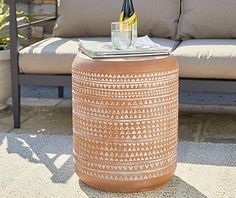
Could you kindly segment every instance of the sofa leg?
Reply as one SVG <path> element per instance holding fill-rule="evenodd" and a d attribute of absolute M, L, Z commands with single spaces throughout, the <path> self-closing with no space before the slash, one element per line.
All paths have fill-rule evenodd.
<path fill-rule="evenodd" d="M 64 96 L 64 87 L 63 86 L 59 86 L 58 89 L 58 96 L 59 98 L 63 98 Z"/>
<path fill-rule="evenodd" d="M 16 85 L 16 86 L 12 95 L 12 104 L 13 112 L 14 124 L 14 128 L 20 128 L 20 122 L 21 118 L 20 114 L 21 102 L 21 94 L 20 85 Z"/>

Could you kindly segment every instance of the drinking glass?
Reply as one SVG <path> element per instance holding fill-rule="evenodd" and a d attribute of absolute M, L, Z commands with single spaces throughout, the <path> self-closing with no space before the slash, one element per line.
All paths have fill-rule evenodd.
<path fill-rule="evenodd" d="M 128 48 L 132 45 L 132 23 L 114 22 L 112 23 L 111 24 L 111 30 L 112 44 L 114 49 L 120 50 L 124 50 Z"/>

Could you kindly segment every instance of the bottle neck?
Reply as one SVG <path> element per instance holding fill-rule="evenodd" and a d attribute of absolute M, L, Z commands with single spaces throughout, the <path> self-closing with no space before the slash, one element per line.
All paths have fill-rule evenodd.
<path fill-rule="evenodd" d="M 130 7 L 129 0 L 125 0 L 124 4 L 125 2 L 124 9 L 124 13 L 123 20 L 128 19 L 130 16 L 129 17 L 130 13 Z"/>
<path fill-rule="evenodd" d="M 129 2 L 130 6 L 130 9 L 133 14 L 135 11 L 134 7 L 133 2 L 132 0 L 129 0 L 130 4 Z"/>

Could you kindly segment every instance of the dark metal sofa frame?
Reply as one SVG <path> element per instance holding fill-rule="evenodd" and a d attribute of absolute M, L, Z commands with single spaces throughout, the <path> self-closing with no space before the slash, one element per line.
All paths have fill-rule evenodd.
<path fill-rule="evenodd" d="M 71 86 L 72 80 L 70 75 L 53 75 L 31 74 L 25 74 L 19 72 L 19 65 L 18 36 L 18 30 L 24 28 L 36 25 L 42 23 L 46 23 L 57 19 L 58 13 L 58 0 L 55 0 L 55 16 L 29 23 L 18 26 L 16 20 L 16 3 L 28 3 L 33 0 L 6 0 L 6 2 L 10 8 L 10 43 L 11 69 L 12 91 L 12 107 L 14 122 L 14 128 L 20 128 L 20 108 L 21 96 L 20 89 L 21 85 L 49 86 L 58 86 L 58 96 L 63 98 L 63 86 Z M 180 81 L 180 90 L 203 91 L 211 91 L 236 92 L 236 80 L 227 80 L 205 79 L 199 79 L 181 78 Z"/>

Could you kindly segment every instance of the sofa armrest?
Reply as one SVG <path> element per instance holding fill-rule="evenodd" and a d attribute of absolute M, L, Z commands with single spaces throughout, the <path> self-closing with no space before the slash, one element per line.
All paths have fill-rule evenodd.
<path fill-rule="evenodd" d="M 39 20 L 24 24 L 18 26 L 17 29 L 27 28 L 28 27 L 36 25 L 43 23 L 45 23 L 56 20 L 57 18 L 55 15 L 54 17 L 50 17 L 43 19 Z"/>
<path fill-rule="evenodd" d="M 19 29 L 25 28 L 36 25 L 43 23 L 45 23 L 56 20 L 57 18 L 57 0 L 56 2 L 55 9 L 56 13 L 55 11 L 55 15 L 56 16 L 50 17 L 43 19 L 28 23 L 17 26 L 16 28 Z M 34 0 L 5 0 L 6 4 L 7 4 L 11 7 L 9 8 L 12 9 L 13 4 L 22 3 L 29 3 L 33 1 Z M 11 17 L 10 20 L 11 22 Z"/>
<path fill-rule="evenodd" d="M 10 20 L 10 47 L 11 61 L 11 65 L 12 73 L 16 73 L 15 74 L 19 73 L 18 62 L 18 55 L 19 57 L 18 46 L 19 43 L 18 38 L 18 29 L 24 28 L 41 23 L 52 21 L 56 19 L 57 17 L 57 5 L 58 1 L 56 0 L 55 9 L 55 16 L 53 17 L 49 17 L 49 18 L 36 21 L 21 25 L 18 26 L 17 22 L 16 5 L 18 3 L 29 3 L 33 1 L 31 0 L 5 0 L 5 2 L 9 5 L 10 11 L 10 17 L 9 22 Z"/>

